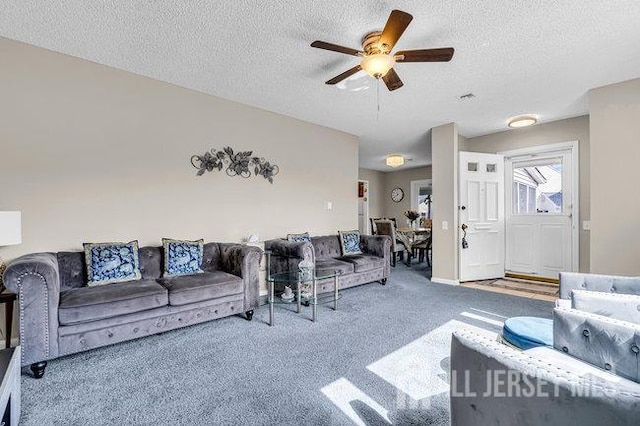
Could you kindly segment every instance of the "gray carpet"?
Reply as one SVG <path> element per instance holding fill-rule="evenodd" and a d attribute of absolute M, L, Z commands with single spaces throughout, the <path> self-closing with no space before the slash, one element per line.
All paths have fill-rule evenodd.
<path fill-rule="evenodd" d="M 297 316 L 290 305 L 276 306 L 276 327 L 267 326 L 268 308 L 264 306 L 257 310 L 253 321 L 232 317 L 50 361 L 44 379 L 36 380 L 24 373 L 22 379 L 22 425 L 180 424 L 209 425 L 298 425 L 302 424 L 369 425 L 447 425 L 449 417 L 446 387 L 448 362 L 449 327 L 459 327 L 461 323 L 498 331 L 498 327 L 473 316 L 500 319 L 485 312 L 505 316 L 527 315 L 551 317 L 552 303 L 465 288 L 429 283 L 425 268 L 398 265 L 385 287 L 376 283 L 345 290 L 336 313 L 327 304 L 319 307 L 319 322 L 310 322 L 310 307 Z M 394 386 L 394 379 L 385 378 L 385 368 L 403 365 L 415 354 L 439 366 L 426 383 L 413 383 L 410 369 Z M 428 397 L 422 397 L 422 387 L 434 390 Z M 402 357 L 412 347 L 411 357 Z"/>

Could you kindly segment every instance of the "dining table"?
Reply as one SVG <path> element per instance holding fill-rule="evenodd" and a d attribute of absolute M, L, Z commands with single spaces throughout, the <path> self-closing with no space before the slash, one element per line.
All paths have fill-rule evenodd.
<path fill-rule="evenodd" d="M 406 227 L 398 228 L 396 238 L 407 248 L 407 266 L 411 266 L 411 262 L 413 255 L 414 248 L 424 248 L 422 244 L 429 241 L 431 237 L 431 228 L 419 228 L 415 229 Z M 428 253 L 426 253 L 427 257 Z"/>

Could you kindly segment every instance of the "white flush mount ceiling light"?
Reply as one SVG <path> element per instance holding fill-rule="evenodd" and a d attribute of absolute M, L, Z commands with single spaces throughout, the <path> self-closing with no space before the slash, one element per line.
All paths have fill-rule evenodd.
<path fill-rule="evenodd" d="M 523 115 L 510 118 L 507 123 L 509 127 L 514 128 L 518 128 L 525 127 L 533 125 L 537 123 L 537 116 L 530 114 L 528 115 Z"/>
<path fill-rule="evenodd" d="M 386 165 L 395 168 L 404 165 L 405 161 L 404 157 L 402 155 L 398 154 L 394 154 L 386 157 Z"/>

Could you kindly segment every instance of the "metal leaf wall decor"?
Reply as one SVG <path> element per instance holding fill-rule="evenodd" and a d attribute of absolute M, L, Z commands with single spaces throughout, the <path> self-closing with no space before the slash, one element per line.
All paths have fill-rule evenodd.
<path fill-rule="evenodd" d="M 193 155 L 191 158 L 191 163 L 198 171 L 196 176 L 202 176 L 205 172 L 214 170 L 221 171 L 225 169 L 227 176 L 240 176 L 244 178 L 248 178 L 252 176 L 252 171 L 255 176 L 262 176 L 273 185 L 273 177 L 278 174 L 279 170 L 278 166 L 267 161 L 263 158 L 253 156 L 253 151 L 240 151 L 235 153 L 231 147 L 226 147 L 221 150 L 212 149 L 203 155 Z"/>

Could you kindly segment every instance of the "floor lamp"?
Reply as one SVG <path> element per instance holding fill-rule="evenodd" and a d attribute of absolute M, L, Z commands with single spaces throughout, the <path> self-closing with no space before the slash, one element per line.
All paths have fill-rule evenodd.
<path fill-rule="evenodd" d="M 0 246 L 7 246 L 21 244 L 22 240 L 21 231 L 21 212 L 13 211 L 2 211 L 0 214 Z M 5 287 L 2 279 L 6 266 L 1 256 L 0 257 L 0 292 L 4 291 Z"/>

